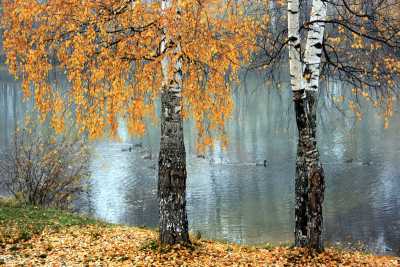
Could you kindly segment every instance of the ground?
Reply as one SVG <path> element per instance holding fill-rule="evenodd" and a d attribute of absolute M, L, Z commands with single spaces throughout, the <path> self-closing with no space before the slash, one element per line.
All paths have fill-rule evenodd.
<path fill-rule="evenodd" d="M 375 266 L 400 266 L 400 259 L 395 257 L 370 255 L 365 253 L 328 248 L 323 254 L 313 254 L 303 249 L 265 246 L 251 247 L 206 240 L 194 239 L 192 247 L 183 247 L 178 245 L 173 247 L 160 247 L 156 240 L 157 232 L 153 230 L 107 224 L 84 217 L 51 209 L 43 209 L 32 207 L 17 207 L 0 203 L 0 266 L 130 266 Z"/>

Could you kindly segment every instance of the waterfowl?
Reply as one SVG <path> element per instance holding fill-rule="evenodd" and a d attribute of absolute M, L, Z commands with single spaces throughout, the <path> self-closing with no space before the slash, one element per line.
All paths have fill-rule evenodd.
<path fill-rule="evenodd" d="M 147 160 L 151 160 L 152 158 L 152 153 L 151 152 L 148 154 L 143 156 L 142 158 Z"/>
<path fill-rule="evenodd" d="M 352 163 L 354 161 L 351 157 L 350 159 L 345 160 L 345 163 Z"/>
<path fill-rule="evenodd" d="M 127 151 L 131 152 L 132 151 L 132 147 L 131 146 L 128 148 L 124 148 L 120 150 L 123 152 L 127 152 Z"/>
<path fill-rule="evenodd" d="M 374 163 L 371 161 L 365 161 L 367 162 L 362 162 L 362 165 L 367 166 L 371 165 Z"/>
<path fill-rule="evenodd" d="M 262 166 L 267 167 L 267 160 L 264 160 L 263 163 L 256 163 L 256 166 Z"/>

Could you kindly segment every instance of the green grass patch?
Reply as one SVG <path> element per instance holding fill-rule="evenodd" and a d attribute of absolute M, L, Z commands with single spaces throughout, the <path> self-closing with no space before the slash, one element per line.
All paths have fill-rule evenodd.
<path fill-rule="evenodd" d="M 66 211 L 50 208 L 44 208 L 33 206 L 21 205 L 13 201 L 2 199 L 0 199 L 0 243 L 13 243 L 28 240 L 34 235 L 39 234 L 46 228 L 53 231 L 57 231 L 62 228 L 77 225 L 83 226 L 85 225 L 96 224 L 106 226 L 107 224 L 98 220 L 85 216 L 76 214 Z"/>

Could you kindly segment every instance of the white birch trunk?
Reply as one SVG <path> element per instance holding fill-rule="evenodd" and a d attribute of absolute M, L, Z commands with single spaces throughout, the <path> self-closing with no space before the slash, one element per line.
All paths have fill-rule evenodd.
<path fill-rule="evenodd" d="M 307 238 L 308 246 L 319 251 L 323 250 L 322 235 L 323 222 L 322 207 L 325 187 L 324 180 L 324 173 L 323 168 L 320 162 L 320 158 L 317 146 L 317 139 L 316 135 L 317 127 L 317 110 L 319 90 L 320 72 L 322 49 L 325 25 L 324 20 L 326 19 L 327 9 L 326 3 L 320 0 L 313 0 L 310 19 L 310 26 L 308 30 L 305 54 L 305 63 L 303 76 L 307 98 L 307 109 L 309 124 L 309 133 L 310 139 L 307 145 L 306 157 L 305 157 L 307 169 L 308 188 L 307 205 Z"/>
<path fill-rule="evenodd" d="M 301 90 L 302 86 L 302 71 L 301 54 L 301 50 L 299 30 L 299 0 L 288 0 L 288 29 L 289 51 L 289 66 L 291 87 L 292 91 L 297 91 Z"/>
<path fill-rule="evenodd" d="M 311 23 L 308 30 L 307 42 L 305 52 L 304 61 L 305 65 L 304 68 L 305 88 L 307 91 L 311 91 L 318 92 L 319 90 L 320 69 L 322 49 L 322 44 L 324 35 L 325 25 L 324 20 L 325 22 L 327 11 L 327 6 L 323 1 L 319 0 L 313 0 L 310 19 Z M 319 22 L 312 23 L 317 20 Z"/>
<path fill-rule="evenodd" d="M 161 64 L 162 66 L 163 82 L 163 86 L 167 85 L 169 82 L 169 65 L 170 61 L 169 57 L 164 57 L 162 60 Z M 167 42 L 167 38 L 166 31 L 167 31 L 164 27 L 163 31 L 161 43 L 161 51 L 165 51 L 166 50 Z M 171 1 L 169 0 L 162 0 L 161 3 L 161 10 L 164 11 L 169 8 L 170 8 L 171 4 Z"/>
<path fill-rule="evenodd" d="M 322 231 L 322 204 L 324 196 L 324 175 L 322 166 L 319 160 L 319 156 L 316 139 L 316 108 L 319 84 L 322 44 L 325 25 L 323 21 L 326 17 L 327 9 L 325 3 L 320 0 L 313 0 L 311 15 L 311 23 L 307 33 L 307 37 L 304 56 L 304 65 L 301 59 L 301 45 L 299 29 L 299 0 L 288 0 L 288 7 L 289 69 L 298 131 L 298 144 L 296 166 L 295 189 L 296 198 L 295 215 L 295 242 L 296 246 L 307 246 L 317 250 L 323 250 L 321 235 Z M 314 24 L 313 21 L 322 21 Z"/>
<path fill-rule="evenodd" d="M 164 57 L 161 63 L 163 78 L 163 86 L 161 94 L 161 138 L 160 143 L 158 189 L 160 222 L 159 229 L 159 237 L 162 244 L 190 243 L 188 231 L 188 224 L 186 208 L 186 155 L 184 143 L 183 126 L 181 111 L 182 69 L 182 63 L 180 59 L 174 64 L 174 70 L 172 74 L 170 70 L 171 59 L 168 57 Z M 162 52 L 166 50 L 169 40 L 167 31 L 164 27 L 161 45 Z M 171 7 L 171 0 L 162 0 L 162 11 Z M 178 43 L 175 53 L 180 53 L 180 47 Z"/>
<path fill-rule="evenodd" d="M 300 247 L 306 245 L 307 231 L 307 181 L 306 176 L 303 143 L 301 137 L 306 134 L 304 130 L 307 121 L 304 104 L 305 96 L 305 91 L 303 90 L 302 77 L 301 47 L 299 29 L 299 0 L 288 0 L 288 33 L 289 55 L 289 68 L 291 88 L 293 94 L 293 98 L 296 117 L 296 121 L 299 132 L 299 138 L 298 143 L 296 164 L 295 183 L 295 237 L 295 245 Z"/>

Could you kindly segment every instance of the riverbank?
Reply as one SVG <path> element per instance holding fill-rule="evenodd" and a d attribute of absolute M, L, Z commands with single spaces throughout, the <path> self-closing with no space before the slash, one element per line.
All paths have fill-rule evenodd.
<path fill-rule="evenodd" d="M 19 264 L 25 265 L 78 266 L 84 265 L 97 266 L 240 266 L 399 266 L 400 258 L 385 256 L 376 256 L 365 253 L 328 248 L 325 252 L 318 255 L 313 255 L 302 249 L 283 247 L 260 246 L 254 247 L 223 243 L 209 240 L 193 239 L 193 246 L 188 249 L 180 246 L 168 247 L 159 247 L 156 241 L 157 233 L 153 230 L 109 224 L 89 218 L 53 209 L 42 209 L 35 207 L 20 207 L 12 204 L 0 202 L 0 266 L 15 266 Z"/>

